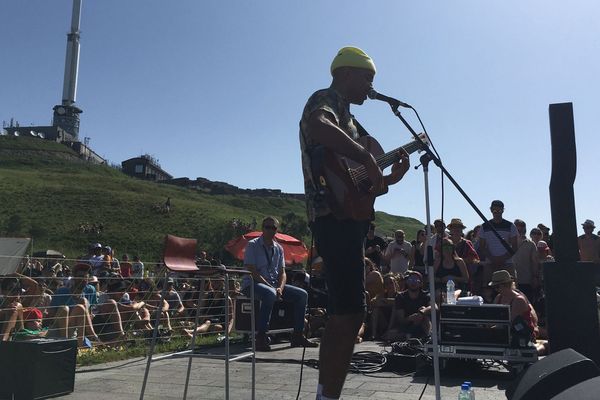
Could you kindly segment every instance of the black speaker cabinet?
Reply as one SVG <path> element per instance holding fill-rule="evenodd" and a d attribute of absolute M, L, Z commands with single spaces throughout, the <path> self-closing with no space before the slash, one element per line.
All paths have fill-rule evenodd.
<path fill-rule="evenodd" d="M 294 318 L 294 312 L 293 303 L 282 301 L 277 301 L 274 303 L 269 326 L 269 332 L 286 331 L 293 330 Z M 251 306 L 249 298 L 237 298 L 235 305 L 235 330 L 239 332 L 251 332 Z M 255 300 L 255 323 L 258 323 L 258 316 L 260 304 L 258 300 Z"/>
<path fill-rule="evenodd" d="M 69 340 L 36 339 L 29 341 L 0 342 L 0 399 L 28 400 L 35 399 L 43 399 L 71 393 L 74 389 L 75 372 L 77 349 L 77 340 L 73 339 Z"/>
<path fill-rule="evenodd" d="M 510 322 L 511 318 L 510 313 L 510 306 L 507 305 L 495 304 L 471 305 L 455 304 L 442 304 L 440 308 L 440 320 L 456 320 L 454 321 L 465 320 L 469 321 L 474 320 L 496 322 Z"/>
<path fill-rule="evenodd" d="M 472 322 L 450 322 L 441 320 L 440 323 L 440 344 L 447 345 L 461 345 L 480 346 L 503 347 L 510 347 L 511 341 L 511 329 L 510 324 L 506 323 Z"/>
<path fill-rule="evenodd" d="M 535 400 L 550 399 L 569 388 L 577 384 L 600 375 L 600 371 L 594 362 L 571 349 L 564 349 L 546 357 L 529 367 L 521 376 L 516 379 L 516 385 L 514 390 L 507 390 L 506 395 L 508 400 Z M 598 392 L 594 391 L 595 399 L 599 398 Z M 576 400 L 582 400 L 578 396 Z M 573 399 L 576 397 L 567 397 Z"/>
<path fill-rule="evenodd" d="M 596 377 L 587 380 L 576 385 L 564 391 L 553 397 L 551 400 L 597 400 L 599 396 L 600 392 L 600 377 Z"/>

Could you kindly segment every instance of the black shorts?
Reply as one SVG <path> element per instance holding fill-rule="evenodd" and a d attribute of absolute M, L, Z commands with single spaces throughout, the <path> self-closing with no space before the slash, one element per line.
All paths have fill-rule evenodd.
<path fill-rule="evenodd" d="M 322 217 L 318 217 L 311 226 L 317 251 L 323 259 L 323 268 L 328 290 L 328 303 L 327 310 L 329 314 L 335 315 L 354 314 L 366 311 L 365 279 L 364 244 L 370 221 L 338 220 L 332 215 Z"/>

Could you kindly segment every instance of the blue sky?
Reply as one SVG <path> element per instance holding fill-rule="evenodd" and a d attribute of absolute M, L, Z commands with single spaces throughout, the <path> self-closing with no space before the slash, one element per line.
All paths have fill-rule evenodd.
<path fill-rule="evenodd" d="M 243 188 L 278 188 L 286 192 L 303 191 L 297 126 L 303 106 L 311 93 L 330 84 L 329 64 L 338 49 L 346 45 L 360 46 L 375 60 L 378 70 L 373 87 L 413 105 L 419 112 L 447 168 L 487 216 L 490 201 L 498 197 L 506 203 L 505 218 L 522 218 L 531 226 L 541 222 L 551 225 L 548 189 L 551 167 L 548 104 L 573 101 L 579 167 L 575 188 L 578 224 L 588 218 L 600 221 L 594 187 L 598 186 L 600 33 L 600 3 L 593 1 L 548 2 L 544 1 L 319 1 L 83 1 L 80 64 L 77 103 L 83 110 L 80 137 L 91 137 L 90 146 L 114 163 L 145 153 L 158 157 L 163 168 L 175 176 L 201 177 L 228 182 Z M 50 124 L 53 106 L 61 101 L 66 38 L 70 23 L 71 0 L 3 0 L 0 4 L 1 89 L 0 120 L 14 118 L 24 125 Z M 369 101 L 351 111 L 388 151 L 410 141 L 410 135 L 384 103 Z M 378 210 L 425 220 L 422 170 L 411 169 L 405 178 L 375 204 Z M 455 189 L 446 181 L 444 218 L 461 217 L 469 228 L 481 221 Z M 441 215 L 440 173 L 432 166 L 430 176 L 432 218 Z M 417 121 L 408 110 L 402 113 L 416 129 Z M 418 164 L 418 155 L 411 156 L 412 165 Z"/>

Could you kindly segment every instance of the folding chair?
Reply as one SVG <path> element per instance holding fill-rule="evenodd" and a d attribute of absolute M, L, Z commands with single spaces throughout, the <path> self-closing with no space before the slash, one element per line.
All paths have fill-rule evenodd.
<path fill-rule="evenodd" d="M 255 400 L 255 323 L 254 312 L 251 313 L 251 335 L 252 351 L 231 356 L 229 342 L 229 328 L 230 321 L 228 295 L 228 289 L 229 275 L 251 275 L 249 271 L 227 268 L 223 266 L 201 266 L 201 270 L 196 264 L 196 249 L 197 241 L 193 239 L 183 238 L 171 235 L 166 235 L 163 260 L 167 269 L 174 272 L 183 272 L 197 275 L 201 278 L 200 291 L 196 311 L 193 335 L 190 349 L 170 354 L 153 357 L 158 331 L 158 327 L 161 315 L 162 307 L 157 307 L 152 340 L 148 357 L 140 396 L 140 400 L 143 400 L 151 363 L 158 360 L 176 357 L 188 357 L 188 363 L 183 398 L 185 400 L 187 396 L 190 375 L 193 357 L 214 358 L 223 358 L 222 355 L 203 353 L 195 353 L 196 337 L 196 327 L 198 327 L 201 305 L 204 294 L 204 279 L 208 277 L 220 276 L 225 280 L 224 291 L 226 291 L 225 300 L 225 354 L 224 358 L 225 364 L 225 399 L 229 400 L 229 363 L 251 357 L 252 361 L 252 375 L 251 379 L 252 389 L 252 399 Z M 251 285 L 251 304 L 254 305 L 254 285 Z M 161 296 L 163 300 L 166 296 L 166 285 L 163 285 Z"/>

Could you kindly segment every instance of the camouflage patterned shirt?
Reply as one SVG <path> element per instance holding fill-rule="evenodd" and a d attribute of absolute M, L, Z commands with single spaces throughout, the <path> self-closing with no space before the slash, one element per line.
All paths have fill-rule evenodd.
<path fill-rule="evenodd" d="M 322 156 L 323 146 L 315 142 L 311 137 L 308 131 L 308 123 L 311 116 L 315 111 L 322 110 L 332 115 L 335 119 L 337 126 L 341 128 L 349 137 L 356 141 L 358 140 L 359 134 L 349 110 L 349 102 L 336 90 L 330 87 L 316 92 L 309 98 L 305 106 L 300 123 L 300 141 L 302 156 L 302 165 L 304 180 L 307 215 L 309 223 L 313 222 L 318 217 L 330 214 L 331 210 L 323 194 L 319 192 L 318 186 L 318 182 L 313 182 L 312 164 L 318 162 L 318 158 Z"/>

